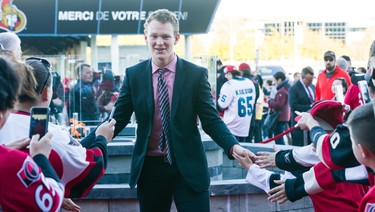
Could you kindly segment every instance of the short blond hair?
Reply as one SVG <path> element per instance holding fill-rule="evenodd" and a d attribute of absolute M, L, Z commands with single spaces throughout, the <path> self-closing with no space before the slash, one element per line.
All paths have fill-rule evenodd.
<path fill-rule="evenodd" d="M 179 22 L 175 14 L 175 13 L 172 12 L 166 9 L 160 9 L 155 11 L 154 11 L 149 15 L 144 24 L 144 33 L 147 33 L 148 25 L 154 20 L 155 20 L 164 24 L 167 23 L 171 23 L 173 28 L 174 32 L 175 35 L 179 34 Z"/>

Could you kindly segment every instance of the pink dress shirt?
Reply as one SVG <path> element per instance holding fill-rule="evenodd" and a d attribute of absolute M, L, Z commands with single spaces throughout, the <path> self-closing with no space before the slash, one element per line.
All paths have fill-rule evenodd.
<path fill-rule="evenodd" d="M 173 85 L 174 86 L 175 77 L 177 62 L 177 56 L 175 55 L 174 59 L 165 67 L 159 67 L 152 62 L 152 80 L 154 103 L 154 113 L 152 129 L 150 138 L 147 149 L 147 156 L 162 156 L 166 154 L 166 152 L 162 152 L 158 147 L 160 138 L 160 135 L 162 130 L 162 126 L 160 110 L 158 96 L 159 96 L 158 87 L 158 75 L 159 77 L 158 68 L 165 68 L 164 76 L 164 80 L 165 80 L 168 88 L 169 102 L 170 108 L 172 104 Z"/>

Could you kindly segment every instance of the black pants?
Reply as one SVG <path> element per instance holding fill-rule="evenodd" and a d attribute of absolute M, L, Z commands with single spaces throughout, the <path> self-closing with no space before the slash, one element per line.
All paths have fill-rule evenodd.
<path fill-rule="evenodd" d="M 295 129 L 295 130 L 291 132 L 292 138 L 292 144 L 295 146 L 304 146 L 304 138 L 303 131 L 299 128 Z"/>
<path fill-rule="evenodd" d="M 255 120 L 255 124 L 254 131 L 253 136 L 254 134 L 254 143 L 258 143 L 262 141 L 262 121 L 260 120 Z"/>
<path fill-rule="evenodd" d="M 170 212 L 173 197 L 174 199 L 178 212 L 201 211 L 210 211 L 208 190 L 201 192 L 197 192 L 190 188 L 179 172 L 175 165 L 169 165 L 164 159 L 164 157 L 146 157 L 140 177 L 138 181 L 137 188 L 138 197 L 141 211 L 144 212 L 152 212 L 156 211 L 161 212 Z M 185 169 L 189 167 L 181 167 Z"/>
<path fill-rule="evenodd" d="M 274 131 L 272 132 L 274 132 L 274 136 L 276 136 L 286 131 L 288 122 L 277 121 L 277 125 Z M 280 138 L 275 140 L 275 144 L 284 145 L 285 145 L 284 136 Z"/>

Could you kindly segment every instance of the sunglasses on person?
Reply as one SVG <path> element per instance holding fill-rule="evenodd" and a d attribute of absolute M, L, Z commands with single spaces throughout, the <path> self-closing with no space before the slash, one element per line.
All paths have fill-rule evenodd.
<path fill-rule="evenodd" d="M 327 62 L 332 62 L 334 60 L 331 58 L 325 58 L 324 60 Z"/>
<path fill-rule="evenodd" d="M 29 61 L 29 66 L 31 63 L 31 62 L 35 61 L 39 61 L 47 70 L 47 76 L 40 91 L 39 90 L 39 94 L 42 94 L 43 91 L 46 86 L 49 79 L 51 75 L 52 66 L 50 62 L 47 60 L 42 58 L 34 57 L 30 57 L 25 59 L 26 62 Z"/>

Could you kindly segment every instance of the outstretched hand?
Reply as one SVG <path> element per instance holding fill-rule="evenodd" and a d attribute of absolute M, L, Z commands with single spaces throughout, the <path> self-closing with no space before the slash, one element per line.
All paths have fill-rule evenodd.
<path fill-rule="evenodd" d="M 243 156 L 236 154 L 238 153 L 233 152 L 233 156 L 238 163 L 245 169 L 248 170 L 253 163 L 248 154 L 249 153 L 245 151 Z"/>
<path fill-rule="evenodd" d="M 271 196 L 268 197 L 268 200 L 272 202 L 276 202 L 276 201 L 280 204 L 281 204 L 285 203 L 288 199 L 286 195 L 285 188 L 285 181 L 281 180 L 275 180 L 273 181 L 277 184 L 279 184 L 279 186 L 273 188 L 267 193 Z"/>
<path fill-rule="evenodd" d="M 255 163 L 261 167 L 262 168 L 269 168 L 276 167 L 276 154 L 281 150 L 275 146 L 277 145 L 274 145 L 273 147 L 275 151 L 276 152 L 261 152 L 263 151 L 257 152 Z"/>
<path fill-rule="evenodd" d="M 232 153 L 232 157 L 234 153 L 235 153 L 240 156 L 245 156 L 245 154 L 247 154 L 249 158 L 254 162 L 256 157 L 254 153 L 238 144 L 236 144 L 233 146 Z"/>
<path fill-rule="evenodd" d="M 116 120 L 112 118 L 110 122 L 106 121 L 101 124 L 97 129 L 95 133 L 96 137 L 97 136 L 101 135 L 105 137 L 107 141 L 107 143 L 111 141 L 113 137 L 115 128 Z"/>

